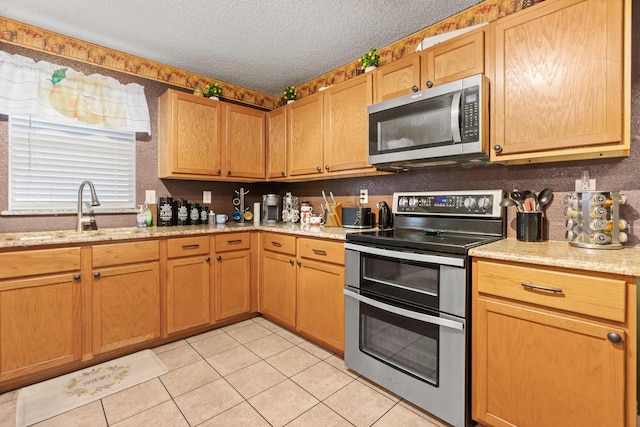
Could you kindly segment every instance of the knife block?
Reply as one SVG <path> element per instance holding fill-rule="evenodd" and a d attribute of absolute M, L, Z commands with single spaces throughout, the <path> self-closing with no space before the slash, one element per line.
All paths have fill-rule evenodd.
<path fill-rule="evenodd" d="M 627 226 L 627 222 L 619 217 L 619 206 L 625 203 L 625 198 L 618 192 L 594 191 L 590 192 L 575 193 L 565 198 L 566 207 L 565 214 L 568 217 L 566 223 L 567 230 L 565 236 L 570 245 L 579 247 L 595 249 L 620 249 L 627 238 L 627 234 L 621 231 Z"/>
<path fill-rule="evenodd" d="M 342 227 L 342 211 L 341 202 L 337 202 L 335 203 L 330 203 L 328 207 L 326 208 L 325 213 L 325 220 L 324 227 Z"/>

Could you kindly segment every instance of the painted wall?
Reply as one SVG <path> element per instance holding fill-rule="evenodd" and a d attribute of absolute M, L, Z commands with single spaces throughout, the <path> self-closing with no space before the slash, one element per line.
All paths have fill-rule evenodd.
<path fill-rule="evenodd" d="M 547 237 L 552 240 L 563 240 L 565 219 L 563 197 L 574 189 L 574 182 L 582 176 L 582 170 L 588 170 L 600 190 L 620 191 L 627 195 L 628 203 L 621 208 L 621 216 L 630 223 L 628 247 L 640 245 L 640 88 L 640 27 L 636 26 L 633 36 L 632 53 L 631 155 L 627 158 L 514 166 L 493 165 L 466 169 L 459 167 L 426 169 L 385 176 L 342 179 L 285 184 L 273 183 L 247 184 L 189 181 L 163 180 L 157 179 L 157 99 L 169 86 L 164 83 L 126 74 L 7 44 L 0 44 L 2 50 L 71 67 L 86 74 L 97 73 L 111 76 L 123 83 L 135 82 L 144 85 L 152 119 L 152 136 L 138 141 L 137 154 L 137 204 L 144 202 L 144 190 L 155 189 L 158 196 L 166 194 L 195 201 L 199 201 L 203 190 L 211 190 L 213 194 L 212 206 L 216 211 L 231 212 L 234 190 L 242 186 L 251 191 L 247 196 L 247 203 L 260 202 L 262 193 L 273 192 L 284 194 L 287 190 L 303 199 L 319 198 L 321 190 L 332 191 L 336 196 L 355 197 L 360 188 L 367 188 L 372 199 L 389 196 L 395 191 L 449 190 L 468 189 L 501 189 L 511 192 L 514 188 L 538 191 L 548 186 L 557 193 L 547 210 Z M 46 230 L 75 229 L 75 216 L 39 216 L 35 217 L 1 216 L 0 221 L 0 232 L 13 232 Z M 6 181 L 7 171 L 7 120 L 0 120 L 0 211 L 7 209 L 8 190 Z M 96 216 L 100 228 L 135 226 L 135 212 L 125 214 Z M 509 235 L 514 235 L 514 212 L 509 212 Z M 634 22 L 640 22 L 640 6 L 634 5 Z"/>

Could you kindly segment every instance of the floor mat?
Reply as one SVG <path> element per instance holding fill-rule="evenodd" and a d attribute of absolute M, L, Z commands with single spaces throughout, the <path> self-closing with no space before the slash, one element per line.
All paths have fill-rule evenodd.
<path fill-rule="evenodd" d="M 154 378 L 169 371 L 166 367 L 151 350 L 145 350 L 132 354 L 23 388 L 18 391 L 16 422 L 17 427 L 29 426 L 40 421 L 44 420 Z"/>

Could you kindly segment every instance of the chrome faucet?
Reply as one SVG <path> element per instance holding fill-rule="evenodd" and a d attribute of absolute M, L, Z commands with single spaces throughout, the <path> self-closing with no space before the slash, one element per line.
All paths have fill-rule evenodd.
<path fill-rule="evenodd" d="M 92 215 L 87 216 L 83 216 L 83 205 L 82 201 L 83 191 L 85 184 L 89 185 L 91 193 L 91 206 L 99 206 L 100 204 L 93 183 L 87 180 L 82 182 L 79 188 L 78 193 L 77 216 L 77 224 L 76 231 L 91 230 L 97 230 L 97 225 L 95 221 L 95 217 Z"/>

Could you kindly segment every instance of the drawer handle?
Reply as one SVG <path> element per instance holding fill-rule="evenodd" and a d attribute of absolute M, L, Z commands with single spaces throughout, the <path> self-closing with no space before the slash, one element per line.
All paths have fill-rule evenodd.
<path fill-rule="evenodd" d="M 556 293 L 563 293 L 563 292 L 562 288 L 549 287 L 543 286 L 527 283 L 522 282 L 521 285 L 523 288 L 528 289 L 538 290 L 551 292 Z"/>
<path fill-rule="evenodd" d="M 228 240 L 228 244 L 237 244 L 242 243 L 242 239 L 236 239 L 232 240 Z"/>
<path fill-rule="evenodd" d="M 197 249 L 199 248 L 199 244 L 193 244 L 189 245 L 181 245 L 182 249 Z"/>
<path fill-rule="evenodd" d="M 313 248 L 315 249 L 312 249 L 313 253 L 319 255 L 327 255 L 326 251 L 325 250 L 317 249 Z"/>
<path fill-rule="evenodd" d="M 271 241 L 271 244 L 276 247 L 280 247 L 282 246 L 280 242 L 275 241 Z"/>

